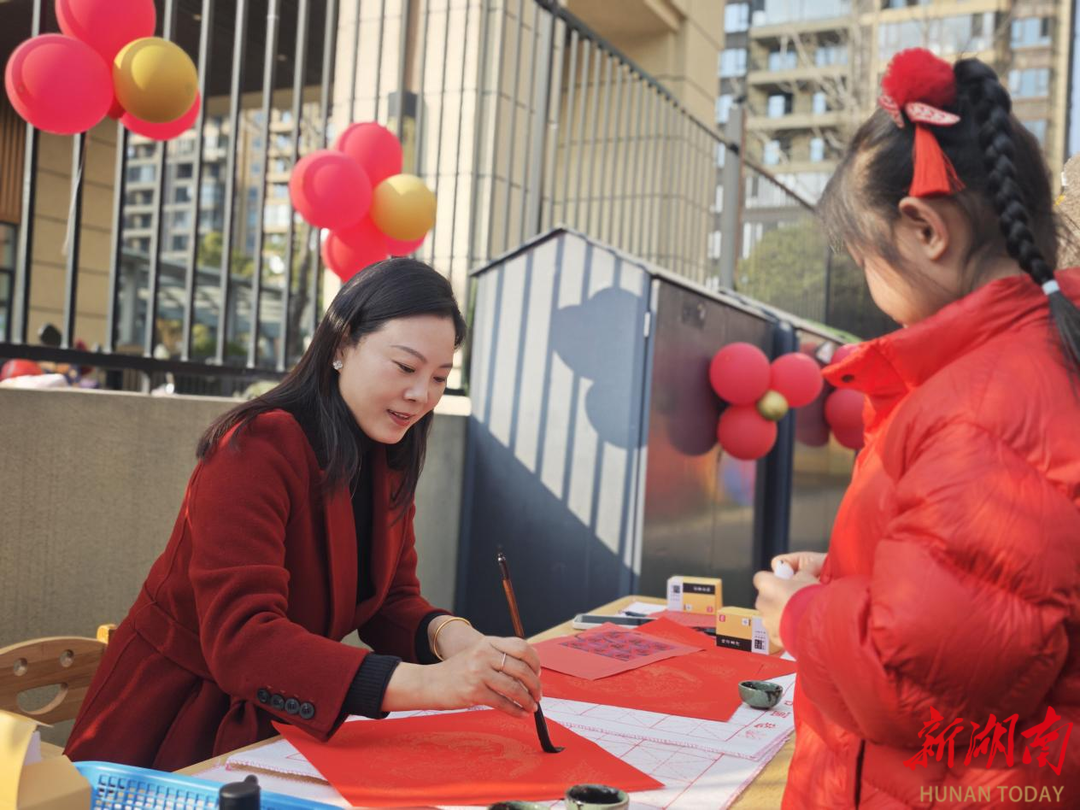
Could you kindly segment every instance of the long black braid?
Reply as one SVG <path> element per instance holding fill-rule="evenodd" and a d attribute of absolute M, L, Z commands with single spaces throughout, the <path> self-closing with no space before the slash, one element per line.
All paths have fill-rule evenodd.
<path fill-rule="evenodd" d="M 1053 282 L 1058 246 L 1049 173 L 1036 140 L 1011 113 L 1011 98 L 992 69 L 976 59 L 965 59 L 953 66 L 958 89 L 954 111 L 961 117 L 956 126 L 931 128 L 967 189 L 953 198 L 965 213 L 974 233 L 972 252 L 1001 239 L 1005 250 L 1036 283 L 1043 285 Z M 914 126 L 899 127 L 880 109 L 861 126 L 829 182 L 818 208 L 832 241 L 860 246 L 898 266 L 903 262 L 894 243 L 891 226 L 898 219 L 900 202 L 908 196 L 914 172 L 913 156 Z M 1067 358 L 1080 379 L 1080 312 L 1060 290 L 1049 293 L 1050 311 Z"/>
<path fill-rule="evenodd" d="M 978 129 L 977 133 L 986 171 L 986 192 L 998 214 L 1000 227 L 1009 254 L 1034 281 L 1041 286 L 1054 281 L 1054 269 L 1040 251 L 1031 226 L 1031 220 L 1015 165 L 1016 143 L 1015 120 L 1011 115 L 1011 99 L 995 72 L 984 63 L 974 59 L 960 60 L 954 67 L 959 93 L 967 95 Z M 1051 312 L 1065 351 L 1075 365 L 1080 366 L 1080 310 L 1058 289 L 1048 295 Z"/>

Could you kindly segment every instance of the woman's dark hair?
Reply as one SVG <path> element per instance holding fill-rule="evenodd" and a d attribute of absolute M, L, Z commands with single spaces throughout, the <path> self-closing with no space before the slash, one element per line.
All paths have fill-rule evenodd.
<path fill-rule="evenodd" d="M 994 71 L 978 59 L 963 59 L 954 65 L 958 99 L 953 110 L 962 119 L 955 126 L 930 128 L 966 188 L 953 198 L 964 212 L 973 229 L 971 256 L 983 247 L 1008 253 L 1039 286 L 1054 279 L 1058 246 L 1049 173 L 1036 139 L 1011 113 L 1011 99 Z M 884 110 L 878 110 L 861 126 L 825 190 L 818 210 L 834 244 L 840 243 L 871 251 L 896 267 L 903 263 L 892 238 L 892 227 L 900 217 L 899 204 L 907 195 L 913 179 L 913 151 L 915 128 L 909 120 L 901 129 Z M 1080 367 L 1080 312 L 1060 290 L 1049 295 L 1051 313 L 1067 357 Z"/>
<path fill-rule="evenodd" d="M 451 319 L 455 332 L 455 348 L 464 342 L 466 327 L 448 280 L 426 264 L 409 258 L 392 258 L 368 267 L 348 281 L 334 298 L 300 361 L 280 384 L 267 393 L 230 410 L 211 425 L 198 442 L 197 457 L 204 458 L 213 452 L 225 435 L 236 426 L 230 442 L 259 414 L 281 408 L 296 416 L 311 439 L 330 486 L 350 480 L 358 473 L 361 459 L 356 422 L 338 390 L 338 375 L 331 365 L 339 348 L 356 345 L 363 337 L 380 329 L 389 321 L 409 316 L 436 315 Z M 386 448 L 390 468 L 404 472 L 400 485 L 392 494 L 393 507 L 411 503 L 424 462 L 427 440 L 434 414 L 429 412 L 410 428 L 400 442 Z"/>

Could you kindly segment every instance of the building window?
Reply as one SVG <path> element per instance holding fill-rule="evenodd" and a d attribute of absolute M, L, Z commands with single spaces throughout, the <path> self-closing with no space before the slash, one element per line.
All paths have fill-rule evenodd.
<path fill-rule="evenodd" d="M 178 252 L 188 250 L 189 238 L 187 234 L 175 234 L 171 236 L 170 245 L 170 250 Z"/>
<path fill-rule="evenodd" d="M 815 65 L 820 66 L 847 65 L 847 48 L 843 45 L 835 44 L 819 47 L 815 54 Z"/>
<path fill-rule="evenodd" d="M 767 114 L 769 118 L 779 118 L 790 114 L 793 109 L 793 96 L 789 94 L 775 94 L 768 97 Z"/>
<path fill-rule="evenodd" d="M 735 97 L 731 94 L 723 94 L 717 98 L 716 105 L 716 120 L 718 124 L 724 124 L 728 122 L 731 107 Z"/>
<path fill-rule="evenodd" d="M 1037 120 L 1026 120 L 1021 122 L 1035 137 L 1041 146 L 1045 147 L 1046 143 L 1047 125 L 1047 120 L 1043 119 Z"/>
<path fill-rule="evenodd" d="M 745 75 L 747 63 L 747 53 L 746 49 L 726 49 L 720 53 L 720 68 L 719 72 L 721 77 L 733 77 Z"/>
<path fill-rule="evenodd" d="M 191 200 L 191 187 L 183 184 L 182 186 L 176 186 L 174 190 L 174 203 L 189 203 Z"/>
<path fill-rule="evenodd" d="M 770 52 L 768 58 L 768 69 L 771 71 L 779 71 L 795 69 L 798 65 L 797 55 L 796 51 L 779 50 Z"/>
<path fill-rule="evenodd" d="M 184 162 L 186 163 L 181 163 L 176 166 L 176 179 L 189 179 L 193 177 L 193 163 Z"/>
<path fill-rule="evenodd" d="M 825 158 L 825 143 L 823 138 L 813 138 L 810 142 L 810 162 L 822 162 Z"/>
<path fill-rule="evenodd" d="M 142 165 L 138 166 L 129 166 L 127 169 L 127 182 L 132 183 L 136 183 L 153 182 L 155 178 L 155 167 L 152 165 Z"/>
<path fill-rule="evenodd" d="M 715 165 L 719 168 L 724 166 L 726 155 L 726 144 L 722 141 L 720 141 L 715 144 Z"/>
<path fill-rule="evenodd" d="M 818 91 L 813 94 L 812 101 L 812 112 L 815 114 L 823 114 L 829 111 L 828 107 L 827 94 L 823 91 Z"/>
<path fill-rule="evenodd" d="M 1037 98 L 1049 96 L 1050 69 L 1041 69 L 1014 70 L 1009 72 L 1009 91 L 1016 98 Z"/>
<path fill-rule="evenodd" d="M 709 259 L 719 259 L 722 251 L 722 231 L 714 231 L 709 234 L 708 246 L 707 250 Z"/>
<path fill-rule="evenodd" d="M 188 210 L 181 210 L 172 212 L 172 229 L 186 229 L 190 227 L 191 219 L 191 212 Z"/>
<path fill-rule="evenodd" d="M 729 4 L 725 6 L 725 33 L 739 33 L 749 31 L 750 15 L 750 7 L 748 3 L 740 3 L 738 4 Z"/>
<path fill-rule="evenodd" d="M 770 140 L 765 146 L 763 153 L 763 163 L 768 166 L 776 166 L 781 162 L 782 152 L 782 143 L 778 140 Z"/>
<path fill-rule="evenodd" d="M 1052 35 L 1051 26 L 1052 22 L 1051 18 L 1029 17 L 1014 20 L 1011 29 L 1011 44 L 1013 48 L 1047 46 L 1051 44 Z"/>

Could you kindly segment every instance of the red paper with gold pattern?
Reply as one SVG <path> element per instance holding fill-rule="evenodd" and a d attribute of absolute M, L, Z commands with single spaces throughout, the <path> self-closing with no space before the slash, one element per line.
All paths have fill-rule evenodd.
<path fill-rule="evenodd" d="M 663 785 L 593 743 L 548 719 L 547 724 L 554 743 L 565 748 L 561 754 L 548 754 L 541 751 L 532 719 L 517 720 L 493 709 L 374 721 L 354 721 L 343 724 L 328 742 L 319 741 L 295 727 L 274 722 L 275 727 L 351 805 L 367 807 L 409 807 L 439 805 L 485 805 L 506 799 L 553 800 L 561 798 L 568 786 L 581 783 L 609 784 L 627 791 L 652 790 Z"/>
<path fill-rule="evenodd" d="M 763 680 L 795 673 L 795 663 L 781 658 L 715 647 L 711 638 L 691 629 L 658 618 L 636 631 L 688 644 L 696 643 L 702 651 L 660 661 L 631 671 L 596 680 L 576 678 L 546 669 L 542 671 L 542 687 L 545 696 L 710 720 L 728 721 L 741 702 L 737 686 L 741 680 Z"/>

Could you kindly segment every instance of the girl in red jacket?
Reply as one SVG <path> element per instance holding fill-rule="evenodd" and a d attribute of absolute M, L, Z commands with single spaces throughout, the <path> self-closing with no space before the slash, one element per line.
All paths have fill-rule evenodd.
<path fill-rule="evenodd" d="M 295 369 L 269 394 L 232 409 L 211 426 L 198 444 L 199 461 L 191 477 L 169 544 L 154 565 L 134 605 L 113 636 L 72 731 L 66 751 L 73 760 L 98 759 L 173 770 L 273 735 L 271 720 L 290 722 L 325 740 L 349 713 L 378 717 L 395 710 L 460 708 L 485 704 L 522 718 L 535 711 L 540 695 L 538 655 L 517 638 L 486 637 L 422 599 L 417 581 L 413 500 L 432 419 L 466 328 L 448 281 L 431 268 L 411 259 L 391 259 L 364 270 L 341 288 Z M 373 653 L 339 642 L 354 629 Z"/>
<path fill-rule="evenodd" d="M 754 580 L 767 627 L 798 660 L 795 751 L 784 799 L 784 808 L 847 808 L 1080 806 L 1080 739 L 1068 740 L 1080 712 L 1080 319 L 1080 270 L 1054 270 L 1058 248 L 1049 175 L 1037 142 L 1011 112 L 1011 99 L 992 69 L 974 58 L 949 65 L 924 50 L 899 53 L 886 73 L 880 109 L 860 128 L 826 191 L 820 208 L 827 226 L 863 269 L 876 304 L 906 328 L 867 343 L 825 373 L 832 384 L 866 393 L 866 444 L 837 517 L 827 555 L 781 555 L 797 572 L 794 580 L 759 571 Z"/>

